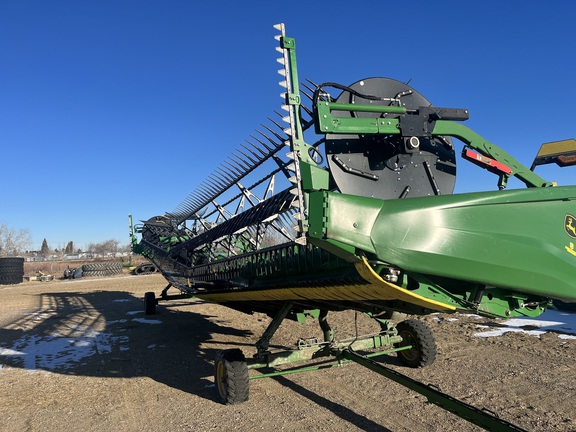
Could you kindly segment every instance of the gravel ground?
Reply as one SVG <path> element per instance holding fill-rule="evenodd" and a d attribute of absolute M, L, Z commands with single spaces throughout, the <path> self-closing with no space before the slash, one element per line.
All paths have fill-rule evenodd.
<path fill-rule="evenodd" d="M 239 347 L 249 357 L 255 353 L 253 345 L 271 320 L 262 314 L 248 315 L 197 300 L 161 302 L 156 315 L 145 316 L 143 298 L 146 291 L 160 292 L 166 284 L 160 275 L 117 277 L 29 283 L 0 287 L 0 380 L 3 395 L 0 399 L 0 431 L 166 431 L 255 430 L 318 431 L 476 431 L 480 429 L 426 401 L 426 398 L 360 366 L 351 364 L 326 370 L 251 381 L 250 400 L 244 404 L 227 406 L 216 402 L 213 375 L 213 360 L 220 349 Z M 516 332 L 493 338 L 476 337 L 480 325 L 497 328 L 502 322 L 473 316 L 437 314 L 421 318 L 433 329 L 438 345 L 438 359 L 429 367 L 414 370 L 400 366 L 394 355 L 382 357 L 390 367 L 479 408 L 485 408 L 523 429 L 538 431 L 576 431 L 575 395 L 576 391 L 576 341 L 549 332 L 539 337 Z M 275 347 L 291 347 L 299 337 L 322 337 L 317 324 L 311 320 L 305 324 L 285 321 L 271 343 Z M 376 329 L 366 317 L 347 312 L 330 314 L 329 319 L 339 338 L 355 335 L 356 327 L 368 331 Z"/>

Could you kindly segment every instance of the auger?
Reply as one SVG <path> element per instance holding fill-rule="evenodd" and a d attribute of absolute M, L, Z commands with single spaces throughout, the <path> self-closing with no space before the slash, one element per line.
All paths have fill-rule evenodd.
<path fill-rule="evenodd" d="M 533 168 L 546 162 L 564 166 L 576 164 L 576 139 L 543 144 L 530 170 L 508 153 L 462 124 L 470 116 L 467 109 L 435 107 L 408 84 L 388 78 L 367 78 L 346 86 L 331 82 L 316 84 L 309 80 L 299 84 L 295 40 L 286 36 L 284 24 L 276 25 L 282 89 L 282 107 L 221 164 L 175 210 L 149 219 L 131 230 L 133 249 L 151 260 L 168 282 L 159 299 L 196 297 L 248 313 L 263 312 L 273 319 L 256 346 L 256 356 L 248 362 L 241 349 L 223 350 L 216 359 L 215 379 L 218 397 L 223 403 L 239 403 L 248 399 L 248 380 L 287 372 L 250 373 L 323 356 L 359 363 L 428 396 L 429 400 L 486 428 L 520 429 L 369 360 L 371 355 L 395 352 L 403 364 L 414 368 L 432 364 L 437 352 L 431 331 L 416 318 L 394 323 L 397 314 L 421 315 L 437 312 L 470 312 L 490 317 L 538 316 L 553 299 L 576 302 L 576 229 L 576 186 L 557 186 L 536 174 Z M 318 319 L 325 340 L 316 343 L 302 342 L 295 351 L 277 353 L 269 350 L 269 341 L 285 318 L 303 320 L 307 317 Z M 497 190 L 454 195 L 457 155 L 454 139 L 462 144 L 461 157 L 497 176 Z M 380 331 L 375 335 L 338 341 L 327 321 L 328 312 L 351 309 L 369 315 L 378 323 Z M 146 311 L 153 314 L 158 300 L 154 293 L 146 293 Z M 512 176 L 523 182 L 527 188 L 505 190 Z M 173 286 L 181 295 L 170 296 L 166 293 Z"/>

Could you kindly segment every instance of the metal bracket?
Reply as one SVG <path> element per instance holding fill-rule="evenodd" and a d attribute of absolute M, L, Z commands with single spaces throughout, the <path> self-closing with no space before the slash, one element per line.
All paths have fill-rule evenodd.
<path fill-rule="evenodd" d="M 450 120 L 461 121 L 469 119 L 468 111 L 464 109 L 451 108 L 419 107 L 417 113 L 408 112 L 399 116 L 399 127 L 404 137 L 431 137 L 437 120 Z"/>

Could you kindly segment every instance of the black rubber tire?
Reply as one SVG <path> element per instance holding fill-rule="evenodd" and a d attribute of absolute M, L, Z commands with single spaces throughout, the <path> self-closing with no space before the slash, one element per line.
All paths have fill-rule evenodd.
<path fill-rule="evenodd" d="M 152 315 L 156 314 L 156 306 L 157 304 L 154 292 L 146 292 L 144 297 L 145 307 L 145 315 Z"/>
<path fill-rule="evenodd" d="M 241 349 L 233 349 L 223 350 L 218 352 L 215 362 L 214 377 L 217 399 L 222 403 L 228 405 L 239 404 L 245 402 L 249 399 L 249 377 L 247 363 L 244 355 Z"/>
<path fill-rule="evenodd" d="M 149 274 L 157 272 L 158 270 L 154 264 L 150 263 L 143 263 L 138 266 L 134 269 L 133 273 L 137 275 L 144 274 Z"/>
<path fill-rule="evenodd" d="M 399 323 L 396 327 L 398 334 L 402 337 L 403 341 L 395 344 L 395 348 L 411 345 L 412 348 L 396 352 L 402 364 L 409 367 L 416 368 L 428 366 L 432 364 L 436 358 L 437 352 L 436 343 L 432 331 L 421 321 L 415 319 L 411 319 Z"/>
<path fill-rule="evenodd" d="M 2 257 L 0 260 L 0 284 L 18 284 L 23 282 L 24 268 L 24 258 L 14 257 Z"/>
<path fill-rule="evenodd" d="M 99 262 L 95 263 L 84 264 L 82 267 L 83 275 L 86 276 L 109 276 L 114 275 L 121 274 L 123 266 L 121 262 Z"/>

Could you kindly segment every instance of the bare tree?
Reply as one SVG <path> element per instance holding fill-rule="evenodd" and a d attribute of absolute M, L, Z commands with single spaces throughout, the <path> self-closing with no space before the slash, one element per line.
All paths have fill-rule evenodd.
<path fill-rule="evenodd" d="M 6 225 L 3 222 L 0 226 L 0 256 L 13 256 L 20 255 L 28 249 L 31 243 L 31 235 L 27 229 L 23 229 L 17 230 Z"/>
<path fill-rule="evenodd" d="M 105 255 L 110 253 L 113 254 L 119 251 L 119 241 L 112 239 L 99 243 L 91 243 L 88 245 L 87 252 L 96 254 L 101 255 Z"/>

